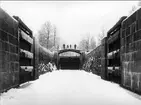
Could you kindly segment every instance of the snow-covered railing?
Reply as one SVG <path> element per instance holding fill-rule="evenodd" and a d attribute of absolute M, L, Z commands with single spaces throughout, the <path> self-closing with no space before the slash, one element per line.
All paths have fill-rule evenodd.
<path fill-rule="evenodd" d="M 118 52 L 119 54 L 119 49 L 114 51 L 113 51 L 107 54 L 107 56 L 109 59 L 113 59 Z"/>
<path fill-rule="evenodd" d="M 119 70 L 120 67 L 115 67 L 115 70 Z"/>
<path fill-rule="evenodd" d="M 20 49 L 20 53 L 21 57 L 25 57 L 28 58 L 33 59 L 33 53 L 30 52 L 22 49 Z"/>
<path fill-rule="evenodd" d="M 21 69 L 25 71 L 32 72 L 33 70 L 33 66 L 20 66 Z"/>
<path fill-rule="evenodd" d="M 33 44 L 33 39 L 31 37 L 21 30 L 21 38 L 27 41 L 31 44 Z"/>
<path fill-rule="evenodd" d="M 112 67 L 114 66 L 110 67 L 109 65 L 108 70 L 119 70 L 119 66 Z"/>
<path fill-rule="evenodd" d="M 113 70 L 113 67 L 108 67 L 108 70 Z"/>
<path fill-rule="evenodd" d="M 108 43 L 112 43 L 114 41 L 118 39 L 120 33 L 119 32 L 118 30 L 115 34 L 114 32 L 114 35 L 109 37 L 108 39 Z"/>

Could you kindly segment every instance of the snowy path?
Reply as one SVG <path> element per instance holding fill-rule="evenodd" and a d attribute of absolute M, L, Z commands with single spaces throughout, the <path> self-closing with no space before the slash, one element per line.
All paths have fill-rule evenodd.
<path fill-rule="evenodd" d="M 122 88 L 119 85 L 109 82 L 103 80 L 99 77 L 93 74 L 88 73 L 84 71 L 74 71 L 68 70 L 64 71 L 53 71 L 52 73 L 48 73 L 41 76 L 38 80 L 34 81 L 24 84 L 18 89 L 12 89 L 7 92 L 2 94 L 0 100 L 0 105 L 141 105 L 141 96 L 137 95 Z"/>

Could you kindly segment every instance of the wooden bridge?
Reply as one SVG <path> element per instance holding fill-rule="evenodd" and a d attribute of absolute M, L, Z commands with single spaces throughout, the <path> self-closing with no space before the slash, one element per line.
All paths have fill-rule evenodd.
<path fill-rule="evenodd" d="M 74 49 L 64 49 L 62 50 L 57 51 L 59 52 L 55 52 L 54 57 L 54 62 L 56 62 L 57 68 L 60 69 L 81 69 L 83 64 L 85 60 L 85 52 L 80 50 Z M 79 56 L 61 56 L 62 53 L 66 53 L 64 52 L 74 52 L 79 54 Z"/>

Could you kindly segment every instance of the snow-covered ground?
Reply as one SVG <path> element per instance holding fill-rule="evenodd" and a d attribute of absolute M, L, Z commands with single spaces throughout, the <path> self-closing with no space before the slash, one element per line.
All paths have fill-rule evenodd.
<path fill-rule="evenodd" d="M 29 82 L 29 83 L 22 84 L 20 88 L 16 89 L 12 89 L 5 93 L 1 94 L 0 99 L 0 105 L 141 105 L 141 96 L 138 95 L 128 91 L 128 90 L 122 88 L 117 84 L 109 82 L 103 80 L 99 77 L 93 74 L 85 72 L 86 71 L 72 70 L 59 70 L 61 71 L 56 71 L 50 72 L 40 76 L 39 80 Z"/>

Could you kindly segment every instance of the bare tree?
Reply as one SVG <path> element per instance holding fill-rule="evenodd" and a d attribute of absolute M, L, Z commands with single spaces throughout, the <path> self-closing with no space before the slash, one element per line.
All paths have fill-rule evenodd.
<path fill-rule="evenodd" d="M 50 35 L 52 30 L 52 26 L 50 22 L 49 21 L 45 22 L 42 26 L 40 31 L 39 32 L 39 41 L 40 45 L 41 45 L 48 49 L 49 47 L 49 43 Z"/>
<path fill-rule="evenodd" d="M 98 45 L 102 44 L 101 43 L 101 40 L 106 36 L 105 29 L 103 27 L 102 30 L 100 34 L 98 36 Z"/>
<path fill-rule="evenodd" d="M 53 28 L 54 38 L 54 48 L 56 45 L 56 28 L 55 24 Z"/>
<path fill-rule="evenodd" d="M 134 5 L 133 4 L 131 11 L 130 9 L 129 14 L 131 14 L 135 11 L 137 7 Z"/>
<path fill-rule="evenodd" d="M 86 36 L 84 37 L 82 37 L 81 41 L 79 43 L 79 49 L 86 51 L 88 51 L 95 48 L 96 46 L 96 42 L 94 38 L 95 37 L 91 37 L 90 34 L 86 34 Z"/>
<path fill-rule="evenodd" d="M 79 49 L 86 51 L 90 50 L 89 49 L 89 44 L 90 38 L 86 33 L 86 36 L 84 37 L 82 37 L 81 41 L 79 42 L 79 46 L 78 44 Z"/>
<path fill-rule="evenodd" d="M 90 48 L 91 50 L 95 48 L 96 48 L 96 42 L 94 37 L 93 35 L 90 39 Z"/>
<path fill-rule="evenodd" d="M 40 45 L 41 45 L 48 49 L 52 51 L 60 49 L 59 48 L 60 44 L 60 40 L 61 40 L 59 36 L 57 36 L 56 30 L 56 26 L 51 24 L 48 20 L 47 22 L 44 23 L 41 28 L 39 32 L 38 31 L 39 36 L 38 34 L 39 38 L 39 41 Z"/>
<path fill-rule="evenodd" d="M 140 6 L 141 6 L 141 0 L 139 0 L 137 5 Z"/>
<path fill-rule="evenodd" d="M 90 34 L 87 34 L 86 37 L 86 50 L 89 51 L 90 43 Z"/>
<path fill-rule="evenodd" d="M 87 50 L 85 48 L 86 44 L 86 40 L 83 38 L 82 40 L 81 38 L 81 42 L 80 40 L 78 47 L 79 45 L 79 49 L 83 50 Z"/>

